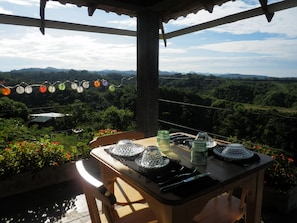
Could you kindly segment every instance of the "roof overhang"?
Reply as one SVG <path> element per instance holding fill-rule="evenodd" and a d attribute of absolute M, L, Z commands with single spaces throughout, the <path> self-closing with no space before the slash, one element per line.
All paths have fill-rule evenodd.
<path fill-rule="evenodd" d="M 89 15 L 92 15 L 94 11 L 98 9 L 103 10 L 107 12 L 113 12 L 119 15 L 126 15 L 132 17 L 136 17 L 139 12 L 146 10 L 157 12 L 160 16 L 160 20 L 166 23 L 172 19 L 176 19 L 179 17 L 184 16 L 184 17 L 191 13 L 196 13 L 201 10 L 204 9 L 211 13 L 215 5 L 221 5 L 226 2 L 232 1 L 234 0 L 50 0 L 53 1 L 57 1 L 63 4 L 67 4 L 67 3 L 76 5 L 80 7 L 84 6 L 88 8 Z M 41 0 L 42 3 L 49 0 Z"/>
<path fill-rule="evenodd" d="M 266 15 L 268 21 L 271 21 L 273 13 L 279 11 L 295 7 L 297 6 L 297 0 L 286 0 L 275 3 L 267 5 L 260 6 L 256 8 L 224 17 L 214 20 L 192 26 L 182 29 L 166 33 L 164 31 L 162 35 L 160 35 L 160 39 L 168 39 L 182 35 L 210 28 L 217 26 L 242 20 L 262 15 Z M 39 19 L 27 17 L 11 15 L 0 14 L 0 23 L 5 24 L 18 25 L 25 26 L 40 27 L 43 32 L 45 28 L 50 28 L 57 29 L 78 31 L 99 33 L 116 35 L 133 36 L 137 36 L 137 31 L 123 29 L 119 29 L 107 27 L 86 25 L 73 23 L 63 22 L 59 21 L 47 20 L 44 18 L 44 14 L 41 16 L 41 20 Z M 142 8 L 139 4 L 133 7 L 134 10 L 121 10 L 114 11 L 115 13 L 128 15 L 131 16 L 135 16 L 136 10 L 140 10 Z M 75 4 L 75 3 L 79 6 L 84 6 L 89 7 L 87 11 L 90 11 L 90 6 L 87 6 L 86 0 L 60 0 L 58 1 L 64 4 L 68 3 Z M 183 12 L 181 10 L 179 14 L 173 14 L 176 16 L 168 16 L 168 18 L 176 18 L 180 16 L 186 16 L 186 12 L 185 8 Z M 119 2 L 126 2 L 124 9 L 128 6 L 128 2 L 143 2 L 141 1 L 125 1 Z M 163 4 L 171 0 L 155 1 L 155 7 L 157 7 L 156 2 L 163 2 Z M 41 15 L 42 15 L 42 10 L 44 10 L 45 5 L 41 5 Z M 114 1 L 109 1 L 105 0 L 101 2 L 116 2 Z M 197 7 L 194 11 L 187 11 L 188 13 L 197 11 Z M 44 3 L 48 0 L 41 0 L 41 4 L 43 1 Z M 107 8 L 103 9 L 99 9 L 107 11 Z M 99 2 L 94 0 L 93 0 L 93 2 Z M 227 2 L 225 1 L 219 1 L 222 2 Z M 99 5 L 96 9 L 98 9 Z M 114 10 L 116 9 L 114 6 Z M 58 0 L 51 0 L 56 1 Z M 259 0 L 264 1 L 266 0 Z"/>

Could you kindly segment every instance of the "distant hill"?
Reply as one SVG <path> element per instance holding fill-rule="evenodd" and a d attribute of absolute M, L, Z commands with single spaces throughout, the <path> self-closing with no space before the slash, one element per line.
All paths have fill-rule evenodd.
<path fill-rule="evenodd" d="M 256 75 L 238 74 L 234 73 L 226 74 L 214 74 L 208 73 L 192 72 L 188 72 L 190 73 L 200 75 L 210 76 L 211 75 L 220 77 L 224 78 L 235 79 L 255 79 L 259 80 L 280 79 L 289 79 L 287 78 L 276 78 L 270 77 L 263 75 Z M 54 73 L 67 72 L 74 69 L 62 69 L 50 67 L 46 67 L 48 68 L 26 68 L 17 70 L 13 70 L 10 72 L 23 73 L 46 73 L 46 74 L 50 73 Z M 113 73 L 113 74 L 130 75 L 136 75 L 136 71 L 134 70 L 120 71 L 122 70 L 111 70 L 105 69 L 107 70 L 93 71 L 88 71 L 88 72 L 96 74 L 105 75 Z M 168 71 L 159 71 L 160 76 L 161 75 L 170 75 L 181 74 L 180 72 Z M 288 78 L 291 79 L 296 79 L 294 78 Z"/>
<path fill-rule="evenodd" d="M 12 72 L 27 73 L 25 72 L 36 73 L 41 73 L 39 72 L 46 73 L 55 73 L 62 72 L 66 72 L 70 69 L 61 69 L 50 67 L 46 67 L 48 68 L 25 68 L 17 70 L 12 70 Z"/>
<path fill-rule="evenodd" d="M 261 75 L 251 75 L 235 74 L 218 74 L 220 75 L 216 75 L 224 78 L 237 79 L 269 79 L 272 78 L 267 76 Z"/>
<path fill-rule="evenodd" d="M 26 68 L 17 70 L 13 70 L 10 72 L 25 73 L 29 72 L 32 73 L 52 73 L 67 72 L 72 69 L 62 69 L 50 67 L 46 67 L 48 68 Z M 90 72 L 102 75 L 113 73 L 125 75 L 136 75 L 136 71 L 132 70 L 123 71 L 117 70 L 111 70 L 105 69 L 107 70 L 93 71 L 88 71 Z M 159 74 L 162 75 L 172 75 L 177 73 L 179 72 L 172 72 L 164 71 L 160 71 Z"/>

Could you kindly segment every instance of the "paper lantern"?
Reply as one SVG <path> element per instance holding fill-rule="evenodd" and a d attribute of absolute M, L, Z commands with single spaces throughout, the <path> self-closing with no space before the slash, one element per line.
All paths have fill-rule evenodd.
<path fill-rule="evenodd" d="M 4 88 L 2 88 L 1 91 L 3 95 L 7 96 L 11 94 L 11 89 L 6 87 Z"/>
<path fill-rule="evenodd" d="M 99 88 L 101 84 L 99 80 L 95 80 L 97 81 L 94 81 L 94 87 Z"/>
<path fill-rule="evenodd" d="M 89 88 L 89 81 L 83 81 L 82 85 L 84 89 L 85 88 Z"/>
<path fill-rule="evenodd" d="M 23 94 L 25 91 L 24 87 L 23 86 L 19 86 L 16 88 L 16 92 L 19 94 Z"/>
<path fill-rule="evenodd" d="M 39 88 L 39 92 L 41 93 L 45 93 L 47 91 L 47 87 L 45 85 L 41 85 Z"/>
<path fill-rule="evenodd" d="M 51 85 L 48 87 L 48 91 L 51 93 L 54 93 L 56 90 L 55 86 Z"/>
<path fill-rule="evenodd" d="M 113 92 L 115 91 L 115 86 L 114 85 L 110 85 L 109 88 L 110 91 Z"/>
<path fill-rule="evenodd" d="M 74 82 L 72 83 L 71 84 L 71 88 L 74 90 L 76 90 L 78 86 L 78 84 Z"/>
<path fill-rule="evenodd" d="M 82 93 L 84 88 L 82 86 L 78 86 L 77 88 L 77 92 L 80 93 Z"/>
<path fill-rule="evenodd" d="M 65 83 L 61 83 L 58 85 L 58 89 L 62 91 L 63 91 L 67 88 L 66 87 Z"/>
<path fill-rule="evenodd" d="M 31 94 L 33 90 L 31 86 L 29 85 L 25 87 L 25 93 L 30 94 Z"/>
<path fill-rule="evenodd" d="M 102 85 L 106 87 L 108 86 L 108 81 L 106 80 L 102 80 Z"/>

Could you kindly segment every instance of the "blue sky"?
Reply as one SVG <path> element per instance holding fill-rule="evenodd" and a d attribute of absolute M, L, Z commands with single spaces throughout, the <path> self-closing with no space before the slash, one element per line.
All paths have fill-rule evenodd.
<path fill-rule="evenodd" d="M 297 77 L 297 27 L 295 23 L 297 16 L 297 7 L 277 12 L 269 24 L 264 15 L 245 20 L 169 39 L 165 48 L 162 39 L 160 43 L 160 51 L 159 68 L 163 71 L 173 71 L 185 73 L 190 72 L 199 72 L 217 74 L 233 73 L 263 75 L 275 77 Z M 95 71 L 105 69 L 128 70 L 136 70 L 136 38 L 112 35 L 50 29 L 45 29 L 45 35 L 42 35 L 38 28 L 0 24 L 0 71 L 9 71 L 15 69 L 38 67 L 42 68 L 49 67 Z M 119 16 L 115 14 L 97 10 L 92 17 L 88 16 L 86 8 L 69 5 L 63 5 L 57 2 L 49 1 L 46 7 L 45 15 L 46 19 L 117 28 L 136 30 L 136 19 L 125 16 Z M 164 25 L 165 31 L 168 32 L 215 19 L 228 15 L 260 6 L 259 0 L 237 1 L 215 6 L 213 14 L 203 10 L 195 14 L 191 14 L 186 17 L 171 21 Z M 5 14 L 39 18 L 39 0 L 0 0 L 0 13 Z M 269 4 L 280 0 L 268 0 Z"/>

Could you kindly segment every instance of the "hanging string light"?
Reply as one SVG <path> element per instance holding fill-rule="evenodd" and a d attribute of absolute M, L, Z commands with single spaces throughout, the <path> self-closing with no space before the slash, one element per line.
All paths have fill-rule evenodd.
<path fill-rule="evenodd" d="M 63 92 L 69 84 L 71 89 L 77 91 L 77 93 L 83 93 L 84 89 L 88 89 L 90 86 L 90 81 L 84 80 L 80 81 L 76 80 L 72 81 L 67 80 L 63 82 L 59 81 L 52 83 L 48 81 L 45 81 L 41 84 L 29 84 L 25 82 L 21 82 L 21 83 L 14 86 L 7 86 L 3 84 L 5 83 L 0 83 L 0 94 L 7 96 L 11 94 L 12 93 L 12 89 L 15 89 L 16 94 L 30 94 L 34 91 L 33 90 L 34 87 L 38 88 L 38 91 L 43 94 L 47 92 L 51 93 L 55 93 L 57 89 Z M 118 85 L 113 85 L 115 84 L 109 85 L 108 81 L 104 79 L 100 80 L 98 79 L 94 81 L 93 82 L 93 86 L 96 88 L 100 88 L 101 86 L 106 87 L 109 91 L 113 92 L 117 89 L 115 88 L 120 88 L 123 84 L 124 79 L 130 80 L 134 78 L 135 77 L 131 77 L 127 78 L 122 78 L 120 84 Z"/>

